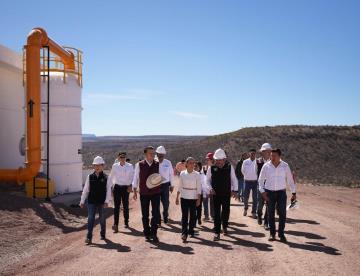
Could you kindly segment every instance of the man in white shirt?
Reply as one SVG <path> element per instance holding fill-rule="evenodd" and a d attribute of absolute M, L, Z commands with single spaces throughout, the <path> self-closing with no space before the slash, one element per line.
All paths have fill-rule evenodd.
<path fill-rule="evenodd" d="M 186 170 L 181 171 L 179 178 L 179 183 L 176 201 L 176 205 L 179 205 L 179 195 L 181 198 L 182 224 L 182 239 L 185 244 L 188 236 L 194 237 L 194 229 L 196 222 L 196 207 L 201 204 L 201 191 L 202 189 L 200 175 L 197 171 L 194 170 L 195 164 L 195 159 L 189 156 L 186 160 Z M 188 218 L 190 213 L 190 219 Z"/>
<path fill-rule="evenodd" d="M 169 192 L 173 193 L 174 185 L 174 169 L 173 169 L 171 161 L 167 159 L 165 159 L 166 151 L 164 146 L 160 146 L 156 149 L 156 153 L 159 163 L 159 172 L 160 174 L 164 179 L 161 185 L 161 201 L 163 208 L 163 220 L 166 225 L 168 222 L 169 196 Z M 161 225 L 161 220 L 160 223 Z"/>
<path fill-rule="evenodd" d="M 203 199 L 204 213 L 206 222 L 207 221 L 209 221 L 209 209 L 210 211 L 210 215 L 213 220 L 214 218 L 214 212 L 213 195 L 210 195 L 208 192 L 205 197 Z M 210 152 L 206 154 L 205 160 L 206 162 L 203 168 L 203 172 L 205 175 L 205 177 L 209 168 L 210 170 L 211 166 L 213 166 L 215 162 L 213 157 L 214 153 Z M 210 204 L 210 209 L 209 207 Z"/>
<path fill-rule="evenodd" d="M 249 152 L 250 157 L 243 162 L 242 166 L 241 171 L 244 177 L 244 182 L 245 186 L 244 193 L 244 211 L 243 215 L 246 216 L 247 214 L 248 207 L 248 203 L 250 192 L 251 190 L 252 196 L 252 218 L 256 218 L 257 205 L 258 185 L 258 181 L 256 157 L 256 150 L 252 148 Z"/>
<path fill-rule="evenodd" d="M 123 214 L 124 218 L 125 228 L 129 228 L 129 194 L 133 188 L 131 186 L 134 174 L 134 169 L 132 164 L 126 162 L 126 152 L 120 152 L 118 156 L 118 162 L 114 163 L 108 178 L 108 181 L 110 181 L 113 193 L 114 201 L 114 222 L 113 229 L 116 234 L 118 232 L 119 218 L 120 209 L 121 201 L 123 206 Z"/>
<path fill-rule="evenodd" d="M 287 242 L 284 232 L 286 219 L 286 202 L 287 204 L 286 186 L 288 185 L 292 193 L 291 201 L 296 201 L 296 188 L 291 170 L 288 164 L 281 160 L 281 149 L 274 149 L 271 153 L 271 162 L 265 163 L 260 173 L 259 182 L 259 189 L 264 199 L 268 204 L 268 210 L 270 233 L 269 241 L 274 241 L 276 232 L 275 221 L 275 213 L 276 205 L 278 205 L 279 219 L 278 235 L 281 242 Z"/>
<path fill-rule="evenodd" d="M 268 214 L 267 207 L 264 200 L 263 199 L 261 194 L 259 190 L 258 193 L 258 197 L 257 214 L 258 224 L 262 226 L 263 220 L 263 208 L 265 205 L 264 224 L 264 228 L 265 230 L 269 230 L 268 221 Z M 257 172 L 259 176 L 263 166 L 265 163 L 270 161 L 270 157 L 272 148 L 271 144 L 267 143 L 265 143 L 260 147 L 261 157 L 257 159 Z"/>
<path fill-rule="evenodd" d="M 207 183 L 209 187 L 211 194 L 213 194 L 214 206 L 214 229 L 215 233 L 214 237 L 214 241 L 220 241 L 221 224 L 223 228 L 223 232 L 226 236 L 228 234 L 227 230 L 230 212 L 230 206 L 231 196 L 236 198 L 236 193 L 238 189 L 238 183 L 233 166 L 227 161 L 227 157 L 225 152 L 223 149 L 219 149 L 214 152 L 215 165 L 209 168 L 206 175 Z"/>

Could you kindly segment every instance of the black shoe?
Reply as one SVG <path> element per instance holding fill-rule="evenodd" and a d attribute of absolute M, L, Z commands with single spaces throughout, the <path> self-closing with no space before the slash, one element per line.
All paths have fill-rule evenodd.
<path fill-rule="evenodd" d="M 167 224 L 168 224 L 169 221 L 168 218 L 164 218 L 164 223 Z"/>
<path fill-rule="evenodd" d="M 282 236 L 279 236 L 280 240 L 280 242 L 287 243 L 287 240 L 285 236 L 284 235 L 280 235 Z"/>
<path fill-rule="evenodd" d="M 243 216 L 247 216 L 247 210 L 244 210 L 243 212 Z"/>
<path fill-rule="evenodd" d="M 215 241 L 219 241 L 220 239 L 220 234 L 215 234 L 213 240 Z"/>
<path fill-rule="evenodd" d="M 129 228 L 129 224 L 127 222 L 125 225 L 126 230 L 127 229 Z"/>
<path fill-rule="evenodd" d="M 90 238 L 86 238 L 85 241 L 86 244 L 89 245 L 93 242 L 92 241 Z"/>
<path fill-rule="evenodd" d="M 151 240 L 150 236 L 145 236 L 145 240 L 148 242 L 152 241 Z"/>
<path fill-rule="evenodd" d="M 181 237 L 184 244 L 185 243 L 187 242 L 187 235 L 183 234 Z"/>
<path fill-rule="evenodd" d="M 113 224 L 112 229 L 114 232 L 114 233 L 118 233 L 118 226 L 116 225 L 114 225 Z"/>
<path fill-rule="evenodd" d="M 258 221 L 258 225 L 262 225 L 262 217 L 260 216 L 258 216 L 257 221 Z"/>
<path fill-rule="evenodd" d="M 224 235 L 227 235 L 228 233 L 227 227 L 223 227 L 223 231 Z"/>
<path fill-rule="evenodd" d="M 158 243 L 159 241 L 158 237 L 156 235 L 152 237 L 152 240 L 154 243 Z"/>
<path fill-rule="evenodd" d="M 99 239 L 104 240 L 107 238 L 105 236 L 100 236 L 102 237 Z"/>
<path fill-rule="evenodd" d="M 199 226 L 200 225 L 202 225 L 202 222 L 200 218 L 198 221 Z"/>
<path fill-rule="evenodd" d="M 268 239 L 268 241 L 275 241 L 276 239 L 275 240 L 275 235 L 270 235 Z"/>
<path fill-rule="evenodd" d="M 254 219 L 258 218 L 257 217 L 256 213 L 252 213 L 251 217 Z"/>
<path fill-rule="evenodd" d="M 192 238 L 195 238 L 195 232 L 194 232 L 190 234 L 191 239 Z"/>
<path fill-rule="evenodd" d="M 270 227 L 266 224 L 264 224 L 264 229 L 267 231 L 271 230 L 270 229 Z"/>

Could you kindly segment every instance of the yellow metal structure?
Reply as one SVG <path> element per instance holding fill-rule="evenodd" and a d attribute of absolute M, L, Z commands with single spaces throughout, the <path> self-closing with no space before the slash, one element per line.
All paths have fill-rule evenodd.
<path fill-rule="evenodd" d="M 21 167 L 16 169 L 0 169 L 0 181 L 15 181 L 19 183 L 30 180 L 37 175 L 41 165 L 41 93 L 40 89 L 41 67 L 41 59 L 40 50 L 44 47 L 49 47 L 50 52 L 56 55 L 62 63 L 66 71 L 75 72 L 74 54 L 60 46 L 54 41 L 49 38 L 45 30 L 41 28 L 34 28 L 29 34 L 27 38 L 27 43 L 25 47 L 25 59 L 26 63 L 25 68 L 26 104 L 26 153 L 25 168 Z"/>
<path fill-rule="evenodd" d="M 42 178 L 36 177 L 35 179 L 35 183 L 36 189 L 34 189 L 34 182 L 33 179 L 29 180 L 30 181 L 25 182 L 25 186 L 26 196 L 29 197 L 33 198 L 34 194 L 34 190 L 35 190 L 35 197 L 38 198 L 46 198 L 47 196 L 47 179 L 46 178 Z M 55 185 L 53 181 L 49 179 L 49 194 L 48 196 L 51 197 L 54 195 L 55 191 Z"/>

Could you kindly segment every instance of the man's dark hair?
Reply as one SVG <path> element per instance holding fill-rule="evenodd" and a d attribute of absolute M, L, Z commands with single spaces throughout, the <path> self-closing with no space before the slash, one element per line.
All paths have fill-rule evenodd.
<path fill-rule="evenodd" d="M 144 153 L 146 154 L 148 150 L 154 150 L 154 147 L 152 146 L 148 146 L 144 148 Z"/>
<path fill-rule="evenodd" d="M 256 152 L 256 149 L 250 149 L 249 152 Z"/>
<path fill-rule="evenodd" d="M 126 162 L 130 163 L 128 162 L 132 161 L 128 158 L 127 157 Z"/>
<path fill-rule="evenodd" d="M 128 154 L 125 152 L 119 152 L 118 156 L 126 156 Z"/>
<path fill-rule="evenodd" d="M 282 153 L 280 149 L 278 148 L 276 149 L 274 149 L 270 152 L 277 153 L 280 157 L 282 154 Z"/>

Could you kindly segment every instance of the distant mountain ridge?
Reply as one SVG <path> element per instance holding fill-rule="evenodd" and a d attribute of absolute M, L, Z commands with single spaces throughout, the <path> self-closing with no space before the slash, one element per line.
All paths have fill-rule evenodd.
<path fill-rule="evenodd" d="M 110 166 L 119 150 L 126 150 L 133 162 L 142 157 L 142 148 L 149 144 L 155 146 L 164 145 L 168 151 L 167 158 L 174 163 L 191 155 L 202 162 L 206 153 L 221 147 L 227 151 L 229 160 L 234 164 L 243 152 L 253 148 L 259 149 L 262 143 L 269 142 L 275 147 L 281 148 L 284 154 L 283 159 L 290 164 L 291 168 L 296 171 L 299 181 L 304 182 L 353 186 L 360 185 L 360 125 L 350 126 L 316 126 L 290 125 L 286 126 L 244 128 L 237 131 L 213 136 L 155 136 L 129 137 L 115 138 L 103 137 L 91 142 L 83 141 L 84 165 L 89 166 L 91 158 L 96 154 L 102 154 Z"/>

